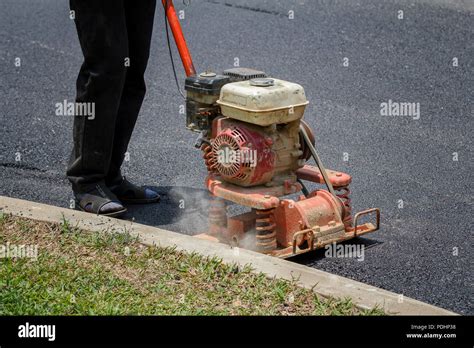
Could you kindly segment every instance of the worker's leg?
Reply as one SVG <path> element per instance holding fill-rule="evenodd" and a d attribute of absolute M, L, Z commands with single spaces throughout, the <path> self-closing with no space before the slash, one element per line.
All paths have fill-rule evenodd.
<path fill-rule="evenodd" d="M 112 157 L 106 183 L 122 202 L 129 203 L 153 203 L 159 200 L 158 193 L 148 188 L 140 187 L 131 183 L 122 177 L 120 168 L 123 162 L 136 121 L 145 95 L 146 89 L 144 76 L 149 56 L 155 10 L 156 0 L 142 0 L 138 2 L 130 0 L 124 0 L 124 4 L 129 46 L 129 65 L 127 69 L 125 82 L 117 117 Z"/>
<path fill-rule="evenodd" d="M 68 177 L 71 182 L 76 195 L 88 192 L 93 196 L 88 196 L 88 201 L 100 193 L 103 202 L 110 195 L 105 186 L 105 178 L 108 172 L 113 149 L 116 121 L 126 74 L 125 65 L 125 60 L 128 55 L 128 37 L 123 0 L 70 0 L 70 6 L 75 15 L 75 22 L 84 60 L 77 81 L 77 92 L 76 103 L 94 103 L 95 111 L 94 119 L 76 115 L 73 129 L 74 147 L 67 172 Z M 99 204 L 93 205 L 96 209 Z"/>
<path fill-rule="evenodd" d="M 122 178 L 120 170 L 144 97 L 146 90 L 144 76 L 149 56 L 155 10 L 156 0 L 142 0 L 138 1 L 124 0 L 125 15 L 127 27 L 129 47 L 129 66 L 127 67 L 126 78 L 115 127 L 115 134 L 112 158 L 106 182 L 110 185 L 119 183 Z"/>

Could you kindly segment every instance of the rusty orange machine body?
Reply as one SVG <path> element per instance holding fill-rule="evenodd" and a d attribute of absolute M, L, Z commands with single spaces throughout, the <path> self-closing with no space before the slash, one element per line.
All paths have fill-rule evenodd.
<path fill-rule="evenodd" d="M 222 74 L 207 71 L 200 74 L 195 73 L 193 63 L 170 0 L 162 0 L 187 76 L 185 83 L 187 128 L 200 134 L 196 146 L 203 150 L 203 158 L 208 170 L 206 184 L 212 198 L 209 214 L 209 232 L 205 235 L 217 240 L 279 257 L 288 257 L 310 251 L 332 243 L 343 241 L 378 230 L 381 215 L 377 208 L 362 211 L 352 216 L 349 186 L 352 180 L 349 175 L 338 171 L 325 169 L 315 149 L 315 138 L 310 127 L 303 119 L 307 101 L 303 87 L 295 83 L 268 77 L 264 72 L 245 68 L 228 69 Z M 244 212 L 231 216 L 227 208 L 229 203 L 245 207 Z M 374 213 L 376 222 L 359 224 L 360 216 Z M 306 189 L 304 181 L 326 186 L 310 192 Z M 305 163 L 312 158 L 317 166 Z"/>

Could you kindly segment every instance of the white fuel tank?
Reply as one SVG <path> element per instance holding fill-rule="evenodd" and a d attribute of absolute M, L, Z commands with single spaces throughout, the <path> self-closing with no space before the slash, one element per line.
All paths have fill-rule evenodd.
<path fill-rule="evenodd" d="M 298 84 L 277 79 L 269 78 L 258 78 L 250 80 L 225 84 L 221 89 L 219 100 L 216 102 L 220 105 L 222 114 L 227 117 L 262 126 L 268 126 L 274 124 L 288 123 L 302 118 L 306 106 L 309 102 L 307 101 L 303 87 Z"/>

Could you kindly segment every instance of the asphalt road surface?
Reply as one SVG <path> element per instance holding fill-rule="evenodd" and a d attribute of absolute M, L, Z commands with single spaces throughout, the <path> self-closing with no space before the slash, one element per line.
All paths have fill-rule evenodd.
<path fill-rule="evenodd" d="M 473 124 L 473 1 L 340 1 L 195 0 L 188 6 L 176 0 L 176 7 L 184 10 L 183 28 L 198 70 L 212 69 L 219 71 L 232 67 L 237 57 L 241 66 L 263 70 L 272 76 L 302 84 L 310 101 L 305 118 L 315 130 L 318 150 L 326 167 L 348 172 L 353 176 L 352 195 L 354 211 L 380 206 L 382 213 L 382 229 L 356 242 L 366 247 L 363 262 L 353 258 L 325 258 L 323 251 L 293 260 L 321 269 L 377 286 L 464 314 L 473 314 L 472 258 L 473 196 L 472 134 Z M 0 194 L 67 207 L 72 197 L 64 172 L 71 147 L 72 117 L 55 115 L 55 103 L 74 100 L 76 76 L 81 62 L 81 54 L 67 1 L 0 0 Z M 129 151 L 130 157 L 124 168 L 125 174 L 135 182 L 157 187 L 164 197 L 160 205 L 132 208 L 127 216 L 139 222 L 190 234 L 205 230 L 207 198 L 203 183 L 206 172 L 199 152 L 193 148 L 196 135 L 184 129 L 184 116 L 178 112 L 183 101 L 175 85 L 166 44 L 162 8 L 157 8 L 151 58 L 147 73 L 148 91 Z M 381 103 L 390 101 L 419 103 L 419 116 L 381 116 Z M 179 81 L 183 84 L 184 75 L 175 50 Z"/>

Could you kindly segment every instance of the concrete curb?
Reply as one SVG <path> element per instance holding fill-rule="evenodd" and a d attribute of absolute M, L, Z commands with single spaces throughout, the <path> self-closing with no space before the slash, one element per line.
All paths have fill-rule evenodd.
<path fill-rule="evenodd" d="M 235 263 L 241 265 L 251 264 L 255 272 L 261 272 L 270 277 L 276 277 L 289 280 L 298 279 L 299 285 L 312 289 L 318 294 L 324 297 L 345 298 L 350 297 L 356 306 L 363 309 L 369 309 L 378 306 L 384 309 L 387 314 L 406 315 L 456 315 L 456 313 L 391 292 L 346 278 L 298 264 L 239 248 L 232 248 L 225 244 L 212 242 L 165 230 L 128 221 L 105 217 L 77 211 L 23 200 L 0 196 L 0 212 L 42 221 L 60 223 L 65 217 L 73 226 L 90 231 L 129 232 L 132 236 L 137 236 L 142 243 L 149 245 L 155 245 L 165 247 L 174 246 L 179 250 L 198 253 L 205 256 L 216 256 L 226 263 Z"/>

